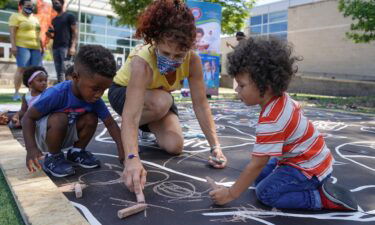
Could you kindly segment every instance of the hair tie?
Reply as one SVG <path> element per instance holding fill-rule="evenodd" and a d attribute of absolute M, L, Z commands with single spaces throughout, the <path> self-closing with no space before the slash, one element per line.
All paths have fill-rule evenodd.
<path fill-rule="evenodd" d="M 47 75 L 44 71 L 38 70 L 40 71 L 35 71 L 28 80 L 28 84 L 30 84 L 35 77 L 41 74 L 43 74 L 47 76 Z"/>

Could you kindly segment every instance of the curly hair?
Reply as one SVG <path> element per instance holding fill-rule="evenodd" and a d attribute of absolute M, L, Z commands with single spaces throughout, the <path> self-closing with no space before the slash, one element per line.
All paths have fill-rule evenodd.
<path fill-rule="evenodd" d="M 45 68 L 40 66 L 32 66 L 27 68 L 26 68 L 23 74 L 23 84 L 27 87 L 29 87 L 28 81 L 31 76 L 32 76 L 34 72 L 38 71 L 42 71 L 43 72 L 48 76 L 48 74 Z"/>
<path fill-rule="evenodd" d="M 270 37 L 269 41 L 263 38 L 249 38 L 239 43 L 239 45 L 235 47 L 234 51 L 227 55 L 228 62 L 227 66 L 229 74 L 234 77 L 240 74 L 247 73 L 249 77 L 256 85 L 260 92 L 260 94 L 263 98 L 267 88 L 271 88 L 273 94 L 280 97 L 284 91 L 286 91 L 291 80 L 299 68 L 294 63 L 303 59 L 300 57 L 292 56 L 293 48 L 285 41 Z"/>
<path fill-rule="evenodd" d="M 97 74 L 111 79 L 115 76 L 116 72 L 116 63 L 112 54 L 109 50 L 102 46 L 98 45 L 85 45 L 80 48 L 78 53 L 75 59 L 75 64 L 82 65 L 86 69 L 87 69 L 90 74 Z M 76 71 L 76 66 L 75 69 Z"/>
<path fill-rule="evenodd" d="M 143 38 L 146 44 L 153 44 L 153 41 L 158 42 L 162 41 L 165 38 L 175 41 L 181 50 L 186 51 L 190 49 L 194 46 L 196 35 L 196 29 L 194 17 L 192 13 L 185 3 L 179 0 L 157 0 L 152 2 L 138 18 L 136 34 L 135 35 L 136 38 Z"/>

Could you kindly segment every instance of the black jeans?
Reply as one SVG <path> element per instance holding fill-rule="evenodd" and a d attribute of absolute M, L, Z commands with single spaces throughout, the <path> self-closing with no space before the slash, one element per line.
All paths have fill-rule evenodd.
<path fill-rule="evenodd" d="M 67 56 L 68 50 L 68 48 L 66 47 L 58 47 L 60 48 L 53 49 L 53 56 L 58 83 L 59 83 L 65 80 L 65 72 L 66 70 L 65 65 L 64 63 Z"/>

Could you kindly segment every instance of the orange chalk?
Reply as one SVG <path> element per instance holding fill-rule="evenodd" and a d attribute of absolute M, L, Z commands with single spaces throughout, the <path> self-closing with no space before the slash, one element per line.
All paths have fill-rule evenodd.
<path fill-rule="evenodd" d="M 132 206 L 118 211 L 118 216 L 121 220 L 122 219 L 129 216 L 140 212 L 145 210 L 147 206 L 147 204 L 143 203 L 139 203 L 137 204 Z"/>

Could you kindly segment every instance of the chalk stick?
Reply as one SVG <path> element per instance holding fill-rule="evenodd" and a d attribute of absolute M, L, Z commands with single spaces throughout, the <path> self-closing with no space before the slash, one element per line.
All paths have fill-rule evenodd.
<path fill-rule="evenodd" d="M 76 183 L 74 187 L 76 198 L 81 198 L 82 196 L 82 188 L 80 183 Z"/>
<path fill-rule="evenodd" d="M 145 198 L 143 192 L 141 191 L 140 193 L 136 194 L 137 202 L 140 203 L 145 203 Z"/>
<path fill-rule="evenodd" d="M 219 188 L 219 187 L 212 178 L 211 178 L 207 176 L 206 179 L 209 184 L 213 190 L 215 190 Z"/>
<path fill-rule="evenodd" d="M 140 212 L 145 210 L 147 206 L 147 204 L 141 203 L 137 204 L 132 206 L 118 211 L 118 216 L 121 220 L 122 219 L 129 216 Z"/>

